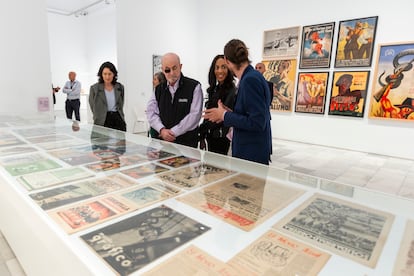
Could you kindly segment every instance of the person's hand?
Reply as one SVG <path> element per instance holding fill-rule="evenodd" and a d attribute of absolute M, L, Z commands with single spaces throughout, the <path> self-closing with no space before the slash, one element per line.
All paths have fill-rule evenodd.
<path fill-rule="evenodd" d="M 224 111 L 228 111 L 232 112 L 232 109 L 231 109 L 225 105 L 223 104 L 221 100 L 219 100 L 218 103 L 220 105 L 226 110 Z"/>
<path fill-rule="evenodd" d="M 159 135 L 162 139 L 166 141 L 171 142 L 175 141 L 176 138 L 175 135 L 170 129 L 162 128 L 160 131 L 160 135 Z"/>
<path fill-rule="evenodd" d="M 218 103 L 218 107 L 216 108 L 211 108 L 204 111 L 203 119 L 204 118 L 215 123 L 219 123 L 223 121 L 224 119 L 224 113 L 227 111 L 231 111 L 229 108 L 222 104 L 221 100 L 219 100 Z"/>

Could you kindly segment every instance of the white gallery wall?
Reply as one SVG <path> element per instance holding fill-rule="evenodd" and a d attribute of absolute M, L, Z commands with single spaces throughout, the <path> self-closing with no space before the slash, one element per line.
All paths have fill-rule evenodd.
<path fill-rule="evenodd" d="M 1 90 L 1 95 L 0 114 L 4 114 L 16 116 L 37 116 L 53 118 L 52 108 L 53 104 L 51 90 L 51 75 L 49 59 L 49 50 L 47 26 L 46 5 L 46 0 L 14 0 L 0 3 L 0 24 L 1 38 L 0 48 L 1 72 L 0 76 Z M 47 98 L 49 101 L 49 111 L 38 111 L 38 98 Z"/>
<path fill-rule="evenodd" d="M 152 54 L 160 54 L 170 51 L 176 52 L 182 57 L 183 73 L 202 82 L 205 92 L 208 72 L 211 61 L 216 54 L 221 53 L 226 42 L 233 38 L 238 38 L 244 41 L 250 49 L 251 60 L 255 63 L 261 60 L 263 30 L 335 22 L 337 30 L 339 21 L 370 16 L 379 16 L 377 29 L 376 44 L 406 41 L 414 41 L 414 36 L 407 30 L 407 22 L 411 16 L 411 0 L 400 0 L 392 2 L 380 2 L 372 0 L 362 1 L 334 2 L 326 0 L 321 0 L 316 3 L 297 0 L 284 1 L 264 0 L 259 1 L 231 0 L 222 1 L 216 0 L 202 1 L 183 0 L 175 1 L 160 0 L 143 4 L 139 1 L 129 0 L 117 0 L 118 59 L 120 68 L 125 74 L 124 82 L 127 89 L 127 108 L 131 113 L 134 108 L 143 116 L 146 102 L 152 92 L 152 65 L 151 60 Z M 411 142 L 414 135 L 414 122 L 405 122 L 367 119 L 369 102 L 366 102 L 365 118 L 352 118 L 336 116 L 292 113 L 272 113 L 272 123 L 273 137 L 349 149 L 413 159 L 414 151 Z M 369 87 L 369 93 L 372 86 L 377 50 L 375 45 L 373 62 Z M 336 39 L 335 37 L 333 53 L 335 53 Z M 331 61 L 330 73 L 334 69 Z M 356 68 L 363 70 L 367 68 Z"/>
<path fill-rule="evenodd" d="M 145 110 L 146 104 L 152 92 L 152 54 L 161 55 L 167 52 L 176 52 L 181 58 L 183 74 L 193 78 L 198 78 L 198 63 L 200 59 L 198 55 L 199 43 L 198 22 L 199 14 L 197 8 L 198 1 L 191 0 L 159 1 L 148 1 L 120 0 L 116 2 L 117 10 L 118 60 L 120 73 L 122 73 L 120 80 L 126 87 L 125 113 L 128 131 L 132 131 L 136 117 L 145 118 Z"/>
<path fill-rule="evenodd" d="M 48 13 L 48 25 L 49 37 L 52 80 L 54 87 L 58 86 L 62 88 L 64 87 L 66 81 L 68 81 L 68 71 L 75 71 L 77 74 L 77 79 L 81 82 L 83 91 L 85 88 L 85 78 L 88 77 L 87 56 L 87 35 L 85 26 L 86 24 L 86 17 L 67 16 L 50 13 Z M 65 106 L 66 95 L 61 90 L 55 94 L 56 98 L 55 110 L 64 110 Z"/>
<path fill-rule="evenodd" d="M 116 32 L 116 20 L 115 5 L 107 5 L 90 13 L 86 16 L 79 16 L 79 17 L 48 13 L 48 26 L 50 50 L 52 81 L 54 86 L 58 86 L 62 88 L 68 79 L 68 71 L 75 71 L 78 79 L 82 85 L 81 109 L 85 109 L 89 108 L 87 99 L 90 86 L 97 81 L 97 73 L 100 65 L 106 61 L 112 61 L 117 67 Z M 55 110 L 65 110 L 65 105 L 66 95 L 60 91 L 56 95 L 56 100 Z"/>

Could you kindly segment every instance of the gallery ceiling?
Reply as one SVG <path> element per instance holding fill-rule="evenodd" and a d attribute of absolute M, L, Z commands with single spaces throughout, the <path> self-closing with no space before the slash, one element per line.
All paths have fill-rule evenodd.
<path fill-rule="evenodd" d="M 95 11 L 115 2 L 115 0 L 69 0 L 71 1 L 65 0 L 47 0 L 47 11 L 53 13 L 68 16 L 84 16 L 91 12 Z"/>

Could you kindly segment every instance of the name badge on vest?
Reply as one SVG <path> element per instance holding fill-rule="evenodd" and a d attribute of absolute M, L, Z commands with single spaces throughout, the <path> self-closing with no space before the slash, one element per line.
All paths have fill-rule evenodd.
<path fill-rule="evenodd" d="M 178 102 L 181 103 L 187 103 L 188 101 L 189 100 L 185 98 L 182 98 L 178 99 Z"/>

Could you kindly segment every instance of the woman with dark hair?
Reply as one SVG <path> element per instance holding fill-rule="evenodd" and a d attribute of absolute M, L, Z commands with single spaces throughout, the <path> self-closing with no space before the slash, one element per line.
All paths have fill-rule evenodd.
<path fill-rule="evenodd" d="M 162 84 L 166 82 L 167 81 L 165 76 L 163 72 L 161 70 L 153 75 L 153 89 L 155 92 L 155 88 L 160 84 Z M 158 138 L 159 136 L 158 132 L 154 129 L 151 126 L 148 132 L 148 136 L 154 138 Z"/>
<path fill-rule="evenodd" d="M 162 83 L 166 82 L 166 80 L 165 76 L 163 72 L 159 71 L 160 72 L 155 73 L 153 77 L 153 89 L 157 88 L 155 87 Z"/>
<path fill-rule="evenodd" d="M 126 124 L 123 110 L 124 102 L 124 87 L 121 83 L 117 82 L 118 73 L 114 65 L 110 62 L 104 62 L 100 67 L 97 76 L 99 77 L 98 82 L 90 87 L 89 102 L 91 110 L 93 114 L 93 120 L 95 125 L 98 125 L 119 130 L 126 131 Z"/>
<path fill-rule="evenodd" d="M 239 80 L 238 90 L 233 110 L 230 109 L 219 100 L 218 107 L 205 110 L 204 118 L 215 123 L 224 122 L 224 126 L 233 127 L 232 150 L 232 156 L 238 158 L 244 159 L 264 164 L 269 164 L 272 145 L 269 104 L 270 100 L 270 94 L 268 85 L 263 76 L 250 65 L 248 49 L 243 41 L 237 39 L 233 39 L 226 44 L 224 48 L 224 56 L 228 67 L 235 75 Z"/>
<path fill-rule="evenodd" d="M 219 100 L 230 109 L 232 109 L 234 105 L 235 93 L 236 90 L 234 82 L 234 76 L 228 69 L 224 59 L 224 55 L 217 55 L 213 60 L 210 67 L 208 79 L 209 81 L 209 86 L 207 90 L 208 96 L 208 100 L 204 106 L 208 109 L 218 106 L 218 102 Z M 230 127 L 224 126 L 223 122 L 215 123 L 205 119 L 199 128 L 200 146 L 201 149 L 208 149 L 209 151 L 227 155 L 230 145 L 230 141 L 226 136 Z M 206 140 L 207 142 L 207 148 L 206 145 Z"/>

